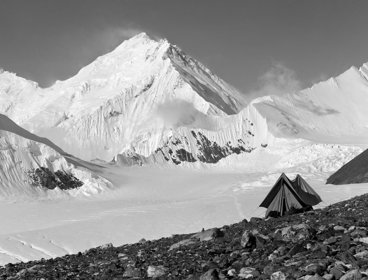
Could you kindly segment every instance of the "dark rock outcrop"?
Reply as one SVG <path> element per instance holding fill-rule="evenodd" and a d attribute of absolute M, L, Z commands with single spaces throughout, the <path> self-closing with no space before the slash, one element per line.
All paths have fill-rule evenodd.
<path fill-rule="evenodd" d="M 332 184 L 339 185 L 344 184 L 361 183 L 368 182 L 368 150 L 366 150 L 360 154 L 350 161 L 344 165 L 337 171 L 328 178 L 326 184 Z"/>
<path fill-rule="evenodd" d="M 71 174 L 64 171 L 60 170 L 53 172 L 49 169 L 44 167 L 41 167 L 36 169 L 28 171 L 28 175 L 30 180 L 31 185 L 35 187 L 40 187 L 48 189 L 54 189 L 57 187 L 63 190 L 73 189 L 81 187 L 84 183 Z"/>

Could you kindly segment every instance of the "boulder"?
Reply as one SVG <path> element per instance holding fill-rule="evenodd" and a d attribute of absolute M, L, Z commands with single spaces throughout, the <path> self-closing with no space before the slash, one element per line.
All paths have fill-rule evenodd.
<path fill-rule="evenodd" d="M 213 228 L 213 229 L 204 230 L 195 234 L 192 235 L 191 238 L 198 239 L 201 241 L 207 241 L 212 240 L 216 238 L 222 237 L 224 236 L 224 232 L 217 228 Z"/>
<path fill-rule="evenodd" d="M 359 270 L 357 269 L 349 271 L 347 273 L 340 278 L 340 280 L 358 280 L 362 278 L 362 276 Z"/>
<path fill-rule="evenodd" d="M 294 225 L 292 226 L 288 226 L 281 229 L 279 229 L 274 233 L 276 234 L 280 234 L 283 241 L 288 242 L 296 242 L 301 240 L 305 240 L 309 238 L 311 234 L 310 233 L 310 227 L 303 223 L 301 224 Z"/>
<path fill-rule="evenodd" d="M 170 246 L 169 251 L 180 248 L 182 246 L 187 246 L 195 243 L 199 241 L 198 240 L 190 238 L 191 239 L 185 239 L 178 242 Z"/>
<path fill-rule="evenodd" d="M 326 269 L 326 268 L 323 264 L 317 263 L 313 263 L 308 265 L 307 265 L 304 270 L 310 275 L 316 275 L 314 274 L 322 275 Z"/>
<path fill-rule="evenodd" d="M 365 251 L 362 251 L 354 255 L 355 258 L 360 259 L 368 259 L 368 250 L 363 250 Z"/>
<path fill-rule="evenodd" d="M 133 266 L 128 266 L 125 270 L 123 274 L 123 277 L 130 278 L 140 278 L 141 276 L 141 271 Z"/>
<path fill-rule="evenodd" d="M 152 278 L 157 278 L 162 276 L 166 274 L 167 269 L 163 266 L 157 266 L 149 265 L 147 269 L 147 277 Z"/>
<path fill-rule="evenodd" d="M 218 271 L 219 270 L 211 268 L 213 269 L 209 269 L 208 271 L 201 275 L 199 279 L 202 280 L 220 280 Z"/>
<path fill-rule="evenodd" d="M 272 273 L 270 279 L 273 280 L 286 280 L 286 277 L 284 273 L 280 271 L 276 271 L 278 272 L 274 272 L 273 275 Z"/>
<path fill-rule="evenodd" d="M 244 279 L 252 278 L 253 276 L 254 271 L 256 271 L 256 269 L 251 267 L 243 267 L 245 268 L 241 268 L 239 273 L 238 276 L 239 278 Z"/>
<path fill-rule="evenodd" d="M 253 247 L 251 246 L 256 245 L 256 239 L 252 231 L 247 230 L 242 234 L 241 241 L 241 246 L 244 248 L 249 247 Z"/>

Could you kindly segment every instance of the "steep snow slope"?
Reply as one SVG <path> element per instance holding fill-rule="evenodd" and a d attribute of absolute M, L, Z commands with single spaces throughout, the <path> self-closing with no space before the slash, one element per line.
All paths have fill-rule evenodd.
<path fill-rule="evenodd" d="M 0 198 L 15 198 L 31 196 L 44 197 L 66 196 L 68 194 L 77 195 L 81 194 L 88 195 L 102 191 L 111 185 L 107 180 L 97 175 L 87 168 L 83 166 L 83 162 L 75 158 L 65 153 L 53 143 L 46 139 L 36 136 L 21 128 L 5 116 L 0 114 Z M 72 190 L 62 191 L 58 188 L 51 190 L 44 188 L 40 182 L 34 180 L 34 171 L 43 167 L 48 169 L 55 177 L 55 172 L 59 171 L 62 176 L 73 176 L 82 182 L 83 186 Z M 76 163 L 80 166 L 77 167 L 72 163 Z M 57 182 L 61 182 L 59 178 Z"/>
<path fill-rule="evenodd" d="M 118 155 L 115 159 L 118 163 L 130 164 L 134 163 L 139 164 L 156 162 L 171 162 L 175 164 L 179 164 L 184 162 L 197 163 L 216 163 L 222 159 L 232 154 L 250 153 L 257 148 L 262 149 L 273 143 L 274 137 L 269 133 L 266 119 L 260 115 L 256 109 L 252 106 L 248 106 L 238 114 L 224 117 L 207 117 L 206 121 L 207 127 L 199 127 L 192 123 L 188 125 L 184 123 L 174 129 L 170 128 L 162 130 L 160 135 L 155 139 L 152 135 L 148 141 L 157 140 L 152 146 L 159 146 L 154 152 L 145 150 L 147 146 L 147 139 L 131 144 L 131 148 Z M 199 117 L 194 120 L 198 122 Z"/>
<path fill-rule="evenodd" d="M 366 150 L 360 154 L 344 165 L 333 174 L 327 179 L 327 184 L 333 184 L 337 185 L 346 184 L 361 183 L 368 182 L 368 150 Z"/>
<path fill-rule="evenodd" d="M 272 133 L 276 135 L 286 135 L 305 138 L 318 141 L 325 141 L 335 143 L 343 142 L 360 143 L 366 143 L 368 138 L 368 83 L 367 78 L 368 68 L 368 64 L 365 64 L 359 69 L 352 67 L 342 74 L 337 77 L 319 83 L 308 89 L 303 90 L 297 93 L 284 96 L 270 96 L 257 99 L 253 101 L 254 106 L 258 109 L 261 115 L 267 118 L 267 122 Z"/>
<path fill-rule="evenodd" d="M 212 123 L 211 116 L 223 116 L 236 113 L 244 106 L 241 95 L 234 89 L 213 74 L 201 64 L 185 54 L 176 46 L 169 44 L 166 40 L 154 41 L 144 34 L 140 34 L 124 42 L 113 51 L 99 58 L 79 71 L 77 75 L 65 81 L 59 82 L 47 89 L 40 89 L 35 86 L 30 91 L 28 84 L 22 80 L 26 85 L 18 85 L 19 78 L 5 72 L 1 76 L 11 76 L 5 94 L 0 94 L 1 111 L 24 127 L 49 138 L 68 152 L 86 159 L 101 158 L 109 161 L 117 154 L 133 148 L 139 155 L 148 156 L 163 144 L 166 140 L 167 129 L 174 129 L 185 123 L 188 127 L 193 122 L 200 122 L 195 125 L 208 127 Z M 24 110 L 28 113 L 25 116 L 19 113 Z M 9 99 L 14 91 L 18 93 Z M 31 104 L 28 110 L 26 104 Z"/>

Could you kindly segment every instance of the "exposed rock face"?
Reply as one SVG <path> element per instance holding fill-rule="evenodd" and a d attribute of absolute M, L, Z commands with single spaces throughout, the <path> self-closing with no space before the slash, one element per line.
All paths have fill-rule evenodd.
<path fill-rule="evenodd" d="M 36 169 L 27 171 L 28 175 L 30 178 L 30 182 L 32 186 L 37 187 L 42 187 L 48 189 L 53 189 L 58 188 L 62 190 L 75 189 L 81 187 L 84 183 L 81 181 L 72 174 L 64 171 L 59 170 L 54 173 L 46 167 L 41 167 Z"/>
<path fill-rule="evenodd" d="M 368 234 L 368 216 L 367 203 L 368 195 L 363 195 L 328 207 L 324 209 L 268 220 L 253 219 L 253 223 L 245 221 L 217 229 L 212 229 L 189 235 L 181 235 L 117 247 L 106 245 L 74 255 L 68 255 L 60 258 L 7 265 L 0 268 L 0 276 L 4 279 L 150 279 L 190 279 L 194 280 L 239 279 L 343 279 L 368 279 L 368 244 L 364 242 Z"/>

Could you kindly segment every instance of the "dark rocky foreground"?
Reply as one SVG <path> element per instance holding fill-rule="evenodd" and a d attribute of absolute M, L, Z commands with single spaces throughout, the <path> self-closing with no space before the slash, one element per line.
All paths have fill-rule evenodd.
<path fill-rule="evenodd" d="M 346 280 L 353 279 L 368 279 L 368 194 L 323 208 L 322 209 L 280 218 L 266 220 L 257 218 L 216 229 L 207 230 L 193 235 L 178 235 L 153 241 L 144 241 L 134 244 L 117 247 L 107 245 L 92 249 L 85 252 L 53 259 L 6 265 L 0 268 L 0 279 L 166 279 L 196 279 L 200 280 L 223 279 L 338 279 Z"/>

